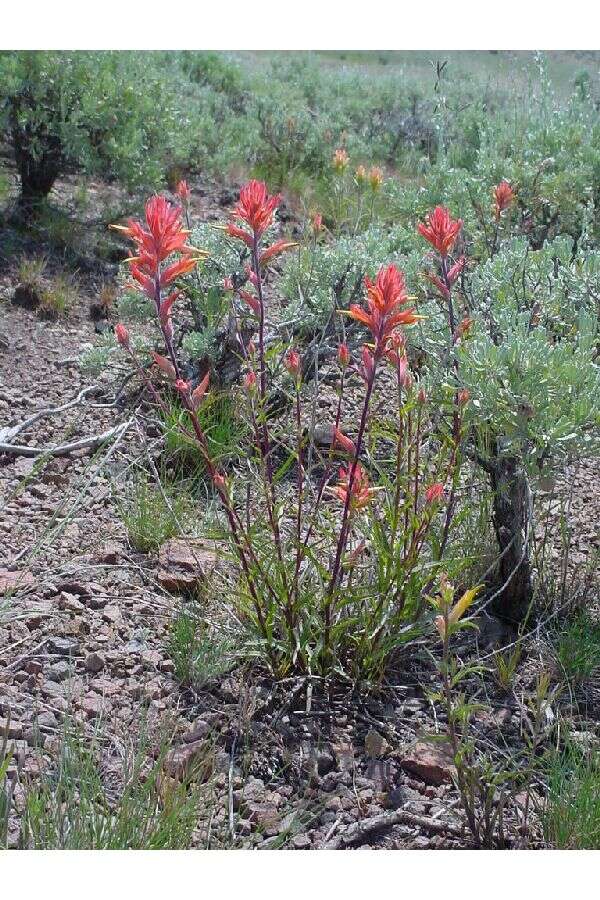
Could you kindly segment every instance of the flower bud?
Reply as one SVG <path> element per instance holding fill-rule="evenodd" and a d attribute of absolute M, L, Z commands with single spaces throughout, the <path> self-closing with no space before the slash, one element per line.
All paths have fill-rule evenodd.
<path fill-rule="evenodd" d="M 426 403 L 427 401 L 427 396 L 425 391 L 422 385 L 419 389 L 417 397 L 418 403 L 422 405 Z"/>
<path fill-rule="evenodd" d="M 253 286 L 258 290 L 258 276 L 249 265 L 246 265 L 245 270 L 248 278 Z"/>
<path fill-rule="evenodd" d="M 355 174 L 355 178 L 358 185 L 364 184 L 367 178 L 367 172 L 364 165 L 359 165 L 356 170 Z"/>
<path fill-rule="evenodd" d="M 300 378 L 301 364 L 300 357 L 297 351 L 291 349 L 286 355 L 284 362 L 286 369 L 291 376 L 296 379 Z"/>
<path fill-rule="evenodd" d="M 175 384 L 175 388 L 182 394 L 188 394 L 190 387 L 190 383 L 180 378 L 176 380 Z"/>
<path fill-rule="evenodd" d="M 230 292 L 234 290 L 234 285 L 232 277 L 228 276 L 223 279 L 222 287 L 224 291 Z"/>
<path fill-rule="evenodd" d="M 253 370 L 249 370 L 246 374 L 244 378 L 244 388 L 251 394 L 256 388 L 257 382 L 257 378 L 256 374 Z"/>
<path fill-rule="evenodd" d="M 345 369 L 349 365 L 350 361 L 350 352 L 348 347 L 346 343 L 342 342 L 338 347 L 337 355 L 338 363 L 341 369 Z"/>
<path fill-rule="evenodd" d="M 223 475 L 217 472 L 215 472 L 213 476 L 213 482 L 216 488 L 224 493 L 226 490 L 226 481 Z"/>
<path fill-rule="evenodd" d="M 114 331 L 116 339 L 121 346 L 127 349 L 129 346 L 129 333 L 127 327 L 121 323 L 118 323 L 115 327 Z"/>
<path fill-rule="evenodd" d="M 383 182 L 383 172 L 381 168 L 373 165 L 369 171 L 368 176 L 370 186 L 373 192 L 377 192 L 380 188 Z"/>
<path fill-rule="evenodd" d="M 311 224 L 312 230 L 315 235 L 321 232 L 323 227 L 322 220 L 322 214 L 317 212 L 312 217 Z"/>
<path fill-rule="evenodd" d="M 349 163 L 349 158 L 346 150 L 342 148 L 337 148 L 333 156 L 333 166 L 335 170 L 338 174 L 342 174 L 346 169 Z"/>
<path fill-rule="evenodd" d="M 461 389 L 457 394 L 457 401 L 460 406 L 464 406 L 469 402 L 470 398 L 470 393 L 468 389 Z"/>

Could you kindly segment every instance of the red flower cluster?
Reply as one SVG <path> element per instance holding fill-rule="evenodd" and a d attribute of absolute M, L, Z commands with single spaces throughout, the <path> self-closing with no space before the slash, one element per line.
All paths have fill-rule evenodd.
<path fill-rule="evenodd" d="M 268 227 L 272 224 L 275 210 L 281 201 L 281 195 L 268 196 L 266 183 L 251 179 L 241 190 L 239 200 L 233 211 L 233 216 L 250 227 L 250 232 L 230 221 L 227 226 L 227 231 L 230 236 L 241 240 L 252 250 L 256 252 L 259 240 Z M 274 258 L 297 244 L 293 242 L 281 238 L 262 252 L 258 258 L 258 265 L 262 267 Z"/>
<path fill-rule="evenodd" d="M 434 483 L 427 488 L 425 492 L 425 499 L 427 504 L 432 504 L 438 501 L 443 497 L 444 493 L 444 485 L 439 482 Z"/>
<path fill-rule="evenodd" d="M 419 319 L 412 308 L 401 310 L 400 308 L 408 302 L 404 274 L 392 264 L 380 270 L 374 283 L 367 276 L 366 281 L 368 311 L 356 304 L 350 306 L 349 315 L 367 326 L 374 338 L 376 347 L 376 355 L 384 352 L 395 328 L 401 325 L 411 325 Z"/>
<path fill-rule="evenodd" d="M 354 509 L 361 509 L 366 507 L 376 493 L 376 489 L 370 487 L 367 474 L 359 463 L 356 463 L 355 471 L 350 493 L 350 506 Z M 348 495 L 351 472 L 351 467 L 347 468 L 341 467 L 339 471 L 340 481 L 333 491 L 340 501 L 345 505 Z"/>
<path fill-rule="evenodd" d="M 433 212 L 426 216 L 426 223 L 418 223 L 418 231 L 438 252 L 444 258 L 451 252 L 463 223 L 461 219 L 453 220 L 445 207 L 437 206 Z"/>
<path fill-rule="evenodd" d="M 181 275 L 191 271 L 200 257 L 194 254 L 201 253 L 186 244 L 190 232 L 181 225 L 181 208 L 172 204 L 163 196 L 155 195 L 147 201 L 145 208 L 146 227 L 139 221 L 131 220 L 128 226 L 111 226 L 130 238 L 137 246 L 137 255 L 128 259 L 132 276 L 140 285 L 140 289 L 158 304 L 160 303 L 160 290 Z M 181 254 L 180 259 L 161 270 L 162 262 L 172 254 Z M 176 292 L 164 301 L 168 311 L 177 295 Z"/>
<path fill-rule="evenodd" d="M 502 180 L 494 189 L 495 216 L 497 220 L 500 218 L 501 213 L 511 205 L 514 199 L 514 191 L 510 184 L 506 180 Z"/>
<path fill-rule="evenodd" d="M 233 211 L 233 216 L 248 225 L 252 231 L 252 235 L 232 223 L 228 224 L 228 231 L 230 235 L 242 239 L 248 246 L 253 247 L 253 239 L 258 240 L 267 228 L 272 224 L 274 212 L 281 201 L 281 195 L 269 196 L 265 183 L 255 180 L 251 180 L 241 188 L 239 200 Z"/>

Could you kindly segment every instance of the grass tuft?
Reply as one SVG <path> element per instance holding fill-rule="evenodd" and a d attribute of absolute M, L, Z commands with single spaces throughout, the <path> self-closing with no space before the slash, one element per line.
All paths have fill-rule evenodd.
<path fill-rule="evenodd" d="M 548 797 L 543 819 L 546 840 L 558 849 L 600 849 L 600 751 L 586 751 L 570 742 L 563 753 L 553 755 L 549 765 Z"/>

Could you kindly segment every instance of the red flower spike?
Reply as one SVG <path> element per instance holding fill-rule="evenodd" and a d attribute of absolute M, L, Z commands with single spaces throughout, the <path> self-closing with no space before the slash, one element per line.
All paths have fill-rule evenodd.
<path fill-rule="evenodd" d="M 339 173 L 344 172 L 347 167 L 349 163 L 349 157 L 345 149 L 341 148 L 337 148 L 333 156 L 333 165 L 335 170 Z"/>
<path fill-rule="evenodd" d="M 375 192 L 379 190 L 382 184 L 384 179 L 383 171 L 380 167 L 374 166 L 369 170 L 368 176 L 369 182 L 371 189 Z"/>
<path fill-rule="evenodd" d="M 189 393 L 190 383 L 180 378 L 175 381 L 175 387 L 180 393 L 185 394 Z"/>
<path fill-rule="evenodd" d="M 223 279 L 222 287 L 224 291 L 229 292 L 234 291 L 234 286 L 233 279 L 229 276 Z"/>
<path fill-rule="evenodd" d="M 207 372 L 205 376 L 191 394 L 191 403 L 194 410 L 199 408 L 208 388 L 210 372 Z"/>
<path fill-rule="evenodd" d="M 332 447 L 338 447 L 353 456 L 356 452 L 356 447 L 353 441 L 348 437 L 338 428 L 334 427 Z"/>
<path fill-rule="evenodd" d="M 375 281 L 365 278 L 368 311 L 361 306 L 355 304 L 350 306 L 349 315 L 356 320 L 361 322 L 368 327 L 375 340 L 376 354 L 382 353 L 395 328 L 400 325 L 411 325 L 419 319 L 412 308 L 401 310 L 402 306 L 408 302 L 404 274 L 392 264 L 380 270 Z"/>
<path fill-rule="evenodd" d="M 251 180 L 241 189 L 238 203 L 234 209 L 233 216 L 244 222 L 251 228 L 254 238 L 258 239 L 272 223 L 275 210 L 281 202 L 281 195 L 275 195 L 269 196 L 265 183 L 255 180 Z"/>
<path fill-rule="evenodd" d="M 256 388 L 257 384 L 257 378 L 256 374 L 252 369 L 246 373 L 244 380 L 244 385 L 245 389 L 249 392 L 253 392 Z"/>
<path fill-rule="evenodd" d="M 313 232 L 315 235 L 321 232 L 323 225 L 322 213 L 315 213 L 312 218 L 311 225 Z"/>
<path fill-rule="evenodd" d="M 511 185 L 506 180 L 502 180 L 494 189 L 495 216 L 497 220 L 500 218 L 501 213 L 511 205 L 514 199 L 514 191 Z"/>
<path fill-rule="evenodd" d="M 136 244 L 136 254 L 128 260 L 132 277 L 139 285 L 142 291 L 155 301 L 160 288 L 194 267 L 199 257 L 191 255 L 202 251 L 196 251 L 186 243 L 190 232 L 182 226 L 181 215 L 181 208 L 171 203 L 163 196 L 155 195 L 148 200 L 145 207 L 145 224 L 131 219 L 128 226 L 110 226 L 119 230 Z M 183 254 L 182 259 L 161 271 L 161 263 L 173 254 Z"/>
<path fill-rule="evenodd" d="M 191 193 L 186 180 L 183 179 L 179 181 L 175 192 L 181 201 L 184 206 L 187 206 L 189 203 Z"/>
<path fill-rule="evenodd" d="M 127 328 L 122 323 L 118 323 L 115 327 L 114 331 L 116 339 L 121 346 L 127 349 L 129 346 L 129 333 Z"/>
<path fill-rule="evenodd" d="M 432 504 L 440 500 L 444 493 L 444 485 L 438 482 L 433 484 L 429 486 L 425 492 L 425 500 L 427 504 Z"/>
<path fill-rule="evenodd" d="M 463 224 L 461 219 L 453 220 L 445 207 L 437 206 L 433 212 L 427 215 L 425 224 L 419 223 L 417 227 L 419 232 L 438 252 L 444 259 L 452 249 L 455 243 Z"/>

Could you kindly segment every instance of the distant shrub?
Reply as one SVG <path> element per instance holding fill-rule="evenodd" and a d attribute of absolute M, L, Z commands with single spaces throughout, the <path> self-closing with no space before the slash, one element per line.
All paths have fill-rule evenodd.
<path fill-rule="evenodd" d="M 179 152 L 186 139 L 186 129 L 182 129 L 176 92 L 168 71 L 157 66 L 151 54 L 107 52 L 5 51 L 0 54 L 0 125 L 11 142 L 21 182 L 21 204 L 31 211 L 48 195 L 57 177 L 70 169 L 79 168 L 121 180 L 129 187 L 158 184 L 162 179 L 165 163 L 171 154 Z"/>

